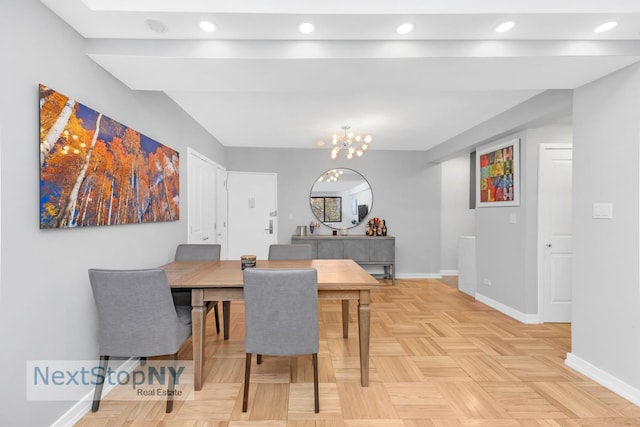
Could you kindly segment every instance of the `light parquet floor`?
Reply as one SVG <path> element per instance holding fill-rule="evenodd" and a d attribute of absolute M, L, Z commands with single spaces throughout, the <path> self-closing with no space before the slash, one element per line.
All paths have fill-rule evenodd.
<path fill-rule="evenodd" d="M 352 303 L 350 319 L 350 338 L 342 339 L 340 302 L 321 302 L 321 341 L 319 357 L 320 387 L 320 414 L 313 413 L 312 369 L 310 357 L 290 358 L 265 357 L 262 365 L 253 367 L 248 413 L 241 412 L 244 365 L 244 316 L 242 303 L 232 303 L 231 340 L 225 341 L 216 334 L 212 315 L 208 316 L 204 386 L 191 400 L 176 400 L 173 413 L 165 414 L 163 400 L 145 402 L 104 400 L 99 412 L 87 414 L 75 427 L 129 426 L 134 427 L 440 427 L 551 427 L 640 426 L 640 408 L 564 365 L 564 359 L 570 350 L 570 324 L 524 325 L 502 314 L 437 280 L 397 280 L 397 286 L 386 285 L 373 293 L 371 308 L 370 386 L 360 387 L 356 306 Z M 180 359 L 190 359 L 191 348 L 189 343 L 180 351 Z"/>

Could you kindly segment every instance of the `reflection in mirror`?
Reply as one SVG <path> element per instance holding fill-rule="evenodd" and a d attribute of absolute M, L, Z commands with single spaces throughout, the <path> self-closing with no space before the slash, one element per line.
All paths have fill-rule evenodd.
<path fill-rule="evenodd" d="M 338 229 L 355 227 L 365 220 L 372 208 L 373 196 L 370 185 L 362 175 L 352 169 L 333 169 L 325 172 L 316 180 L 311 189 L 310 202 L 311 209 L 318 221 L 331 228 Z"/>

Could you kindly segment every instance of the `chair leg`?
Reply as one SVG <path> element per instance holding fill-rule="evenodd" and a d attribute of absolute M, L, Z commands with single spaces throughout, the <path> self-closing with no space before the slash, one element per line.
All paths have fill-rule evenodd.
<path fill-rule="evenodd" d="M 313 363 L 314 377 L 314 393 L 315 413 L 319 413 L 319 396 L 318 373 L 318 357 L 316 352 L 312 356 Z"/>
<path fill-rule="evenodd" d="M 173 408 L 173 396 L 175 392 L 175 383 L 173 375 L 169 374 L 167 389 L 166 413 L 171 413 Z M 175 372 L 176 364 L 176 354 L 169 356 L 172 363 L 173 372 Z"/>
<path fill-rule="evenodd" d="M 214 312 L 216 329 L 216 333 L 220 333 L 219 311 L 218 306 L 218 302 L 216 301 L 214 301 Z"/>
<path fill-rule="evenodd" d="M 99 370 L 100 372 L 98 377 L 96 380 L 96 387 L 94 393 L 92 408 L 92 412 L 97 412 L 99 408 L 103 386 L 105 380 L 109 358 L 109 356 L 105 355 L 101 355 L 100 358 Z"/>
<path fill-rule="evenodd" d="M 262 362 L 262 354 L 257 354 L 257 363 L 259 366 Z"/>
<path fill-rule="evenodd" d="M 248 400 L 250 381 L 251 364 L 252 354 L 250 353 L 246 353 L 245 372 L 245 376 L 243 396 L 243 401 L 242 412 L 247 412 Z"/>

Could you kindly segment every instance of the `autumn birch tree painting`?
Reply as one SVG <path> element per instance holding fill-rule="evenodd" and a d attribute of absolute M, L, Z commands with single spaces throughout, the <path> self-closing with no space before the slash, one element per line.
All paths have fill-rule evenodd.
<path fill-rule="evenodd" d="M 102 114 L 83 105 L 45 86 L 40 84 L 40 228 L 65 228 L 179 220 L 179 153 Z"/>

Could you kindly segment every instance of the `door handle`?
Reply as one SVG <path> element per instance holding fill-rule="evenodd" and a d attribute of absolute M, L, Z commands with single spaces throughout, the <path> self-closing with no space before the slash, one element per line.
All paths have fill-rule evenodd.
<path fill-rule="evenodd" d="M 548 248 L 551 248 L 552 246 L 552 244 L 551 243 L 547 243 L 545 246 Z"/>
<path fill-rule="evenodd" d="M 205 241 L 209 239 L 209 238 L 210 237 L 206 236 L 201 238 L 203 239 L 201 240 Z"/>
<path fill-rule="evenodd" d="M 269 220 L 269 228 L 264 229 L 265 231 L 269 231 L 269 234 L 273 234 L 273 220 Z"/>

